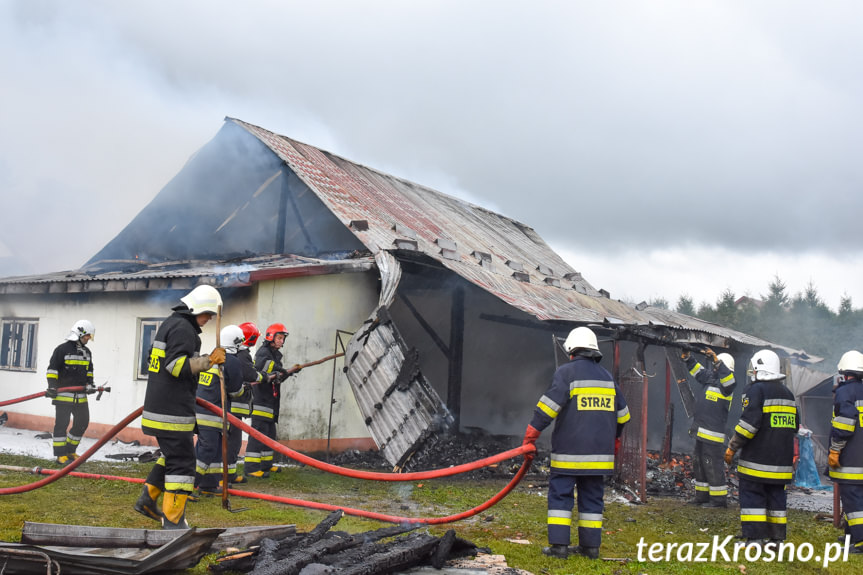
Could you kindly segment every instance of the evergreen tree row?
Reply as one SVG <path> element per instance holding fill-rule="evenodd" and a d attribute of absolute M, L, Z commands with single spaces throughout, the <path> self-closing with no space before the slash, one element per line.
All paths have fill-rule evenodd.
<path fill-rule="evenodd" d="M 715 323 L 785 346 L 805 350 L 808 354 L 825 358 L 823 363 L 814 365 L 816 369 L 827 372 L 834 372 L 839 359 L 844 352 L 853 349 L 863 352 L 863 309 L 854 309 L 849 295 L 841 299 L 837 313 L 830 309 L 820 296 L 814 284 L 810 282 L 804 290 L 793 296 L 789 295 L 786 284 L 776 275 L 768 287 L 768 293 L 758 299 L 750 297 L 738 298 L 732 290 L 726 289 L 718 298 L 714 306 L 704 301 L 696 308 L 692 298 L 685 294 L 680 296 L 676 305 L 677 312 Z M 649 303 L 656 307 L 669 308 L 668 302 L 660 298 Z"/>

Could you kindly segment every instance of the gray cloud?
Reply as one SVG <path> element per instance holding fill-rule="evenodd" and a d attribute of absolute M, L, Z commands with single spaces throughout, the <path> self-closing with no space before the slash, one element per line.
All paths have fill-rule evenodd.
<path fill-rule="evenodd" d="M 445 2 L 100 2 L 75 3 L 24 0 L 0 4 L 0 123 L 0 195 L 17 210 L 5 213 L 0 240 L 38 272 L 77 267 L 109 241 L 219 128 L 224 115 L 238 117 L 355 160 L 468 199 L 522 221 L 559 246 L 614 254 L 640 245 L 647 249 L 709 245 L 743 253 L 858 252 L 863 139 L 861 5 L 853 0 L 814 6 L 807 2 Z M 66 241 L 68 229 L 75 229 L 76 242 Z"/>

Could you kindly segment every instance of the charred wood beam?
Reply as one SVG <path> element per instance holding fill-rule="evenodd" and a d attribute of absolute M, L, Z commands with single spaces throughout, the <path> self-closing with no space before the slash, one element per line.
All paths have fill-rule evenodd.
<path fill-rule="evenodd" d="M 447 405 L 453 417 L 454 428 L 458 431 L 460 424 L 460 414 L 464 349 L 465 305 L 465 292 L 463 287 L 459 286 L 453 290 L 451 308 L 450 335 L 447 394 Z"/>
<path fill-rule="evenodd" d="M 481 313 L 479 319 L 492 322 L 538 330 L 555 332 L 560 333 L 568 333 L 576 324 L 570 322 L 550 321 L 528 320 L 493 314 Z"/>
<path fill-rule="evenodd" d="M 438 545 L 438 538 L 425 534 L 416 534 L 385 545 L 386 549 L 381 552 L 374 554 L 365 561 L 339 570 L 339 575 L 375 575 L 379 573 L 388 573 L 413 566 L 426 560 Z"/>
<path fill-rule="evenodd" d="M 345 533 L 331 533 L 310 545 L 303 545 L 284 558 L 261 569 L 256 568 L 252 575 L 296 575 L 309 564 L 321 562 L 330 556 L 338 556 L 344 551 L 361 545 L 370 544 L 383 538 L 390 537 L 414 530 L 418 526 L 395 526 L 358 534 L 352 536 Z"/>
<path fill-rule="evenodd" d="M 452 548 L 455 542 L 456 535 L 454 530 L 450 529 L 445 534 L 439 541 L 437 546 L 431 556 L 431 564 L 436 569 L 441 569 L 449 557 Z"/>
<path fill-rule="evenodd" d="M 435 344 L 441 351 L 445 357 L 450 358 L 450 351 L 448 346 L 436 332 L 432 326 L 427 322 L 407 296 L 400 290 L 397 295 L 402 301 L 420 325 L 426 332 Z"/>

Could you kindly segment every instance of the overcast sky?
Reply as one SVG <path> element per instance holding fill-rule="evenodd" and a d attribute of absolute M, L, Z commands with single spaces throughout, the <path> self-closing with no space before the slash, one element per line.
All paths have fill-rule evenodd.
<path fill-rule="evenodd" d="M 219 129 L 225 116 L 236 117 L 384 171 L 471 201 L 530 225 L 596 287 L 609 290 L 613 298 L 637 302 L 662 297 L 674 304 L 681 294 L 713 303 L 725 289 L 758 298 L 777 274 L 794 294 L 812 282 L 833 310 L 844 293 L 863 308 L 863 3 L 856 0 L 823 2 L 767 1 L 439 1 L 80 1 L 0 0 L 0 258 L 11 255 L 23 261 L 15 273 L 36 273 L 78 268 L 115 236 Z"/>

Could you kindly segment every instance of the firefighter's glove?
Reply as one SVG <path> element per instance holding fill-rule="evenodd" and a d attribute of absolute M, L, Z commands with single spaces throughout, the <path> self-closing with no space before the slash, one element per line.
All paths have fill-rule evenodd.
<path fill-rule="evenodd" d="M 52 399 L 57 397 L 58 393 L 56 388 L 50 387 L 45 391 L 45 397 L 50 398 Z"/>
<path fill-rule="evenodd" d="M 690 356 L 690 352 L 686 350 L 683 350 L 680 355 L 681 359 L 684 361 L 688 360 Z"/>
<path fill-rule="evenodd" d="M 840 467 L 839 459 L 840 455 L 840 451 L 835 450 L 831 449 L 828 456 L 828 464 L 830 468 L 835 469 Z"/>
<path fill-rule="evenodd" d="M 622 441 L 620 437 L 616 437 L 615 439 L 614 450 L 614 455 L 616 459 L 619 455 L 621 449 Z"/>
<path fill-rule="evenodd" d="M 285 380 L 293 374 L 287 371 L 289 370 L 287 370 L 283 368 L 278 370 L 278 381 L 281 382 Z"/>
<path fill-rule="evenodd" d="M 225 363 L 225 352 L 224 348 L 217 347 L 209 354 L 208 358 L 211 365 L 220 365 Z"/>
<path fill-rule="evenodd" d="M 706 348 L 704 352 L 705 356 L 709 358 L 713 363 L 717 363 L 718 361 L 717 355 L 715 353 L 712 349 L 708 348 Z"/>
<path fill-rule="evenodd" d="M 530 445 L 534 446 L 541 433 L 540 431 L 535 428 L 531 425 L 528 425 L 526 429 L 522 444 L 523 446 Z M 523 454 L 528 458 L 533 459 L 535 452 Z"/>
<path fill-rule="evenodd" d="M 253 393 L 252 388 L 252 384 L 248 382 L 244 382 L 242 385 L 242 392 L 239 398 L 246 399 L 251 398 Z"/>
<path fill-rule="evenodd" d="M 295 373 L 299 373 L 303 368 L 301 364 L 293 364 L 295 365 L 291 368 L 291 372 L 295 374 Z"/>
<path fill-rule="evenodd" d="M 724 460 L 727 465 L 731 465 L 736 451 L 732 450 L 730 447 L 725 450 Z"/>

